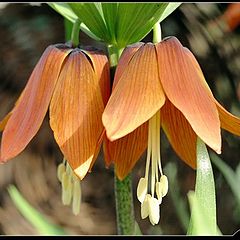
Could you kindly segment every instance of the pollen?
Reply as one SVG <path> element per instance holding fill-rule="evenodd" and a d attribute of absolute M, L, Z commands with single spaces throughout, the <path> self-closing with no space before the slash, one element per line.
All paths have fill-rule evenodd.
<path fill-rule="evenodd" d="M 160 151 L 160 129 L 161 125 L 160 120 L 160 110 L 149 120 L 148 131 L 148 141 L 147 156 L 146 163 L 145 176 L 140 179 L 138 184 L 137 191 L 137 195 L 138 199 L 141 203 L 141 216 L 143 220 L 148 217 L 152 225 L 158 224 L 160 217 L 160 205 L 162 202 L 162 198 L 167 194 L 168 190 L 168 181 L 167 177 L 163 173 L 161 164 Z"/>
<path fill-rule="evenodd" d="M 63 159 L 63 162 L 58 165 L 57 171 L 57 175 L 58 179 L 61 183 L 62 189 L 62 201 L 63 205 L 71 205 L 72 203 L 72 211 L 74 215 L 78 215 L 80 211 L 81 199 L 81 189 L 80 180 L 75 174 L 65 159 Z"/>

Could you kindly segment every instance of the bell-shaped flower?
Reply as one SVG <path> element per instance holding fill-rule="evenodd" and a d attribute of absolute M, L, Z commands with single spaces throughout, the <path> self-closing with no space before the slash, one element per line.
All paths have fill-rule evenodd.
<path fill-rule="evenodd" d="M 0 161 L 5 162 L 21 153 L 38 131 L 49 108 L 50 124 L 55 139 L 65 158 L 75 174 L 82 180 L 90 169 L 99 151 L 105 132 L 101 119 L 104 108 L 109 97 L 110 89 L 110 82 L 109 65 L 107 57 L 99 51 L 87 49 L 72 48 L 65 44 L 58 44 L 47 47 L 34 69 L 28 81 L 26 86 L 11 112 L 4 118 L 0 124 L 0 129 L 3 130 L 1 145 Z"/>
<path fill-rule="evenodd" d="M 121 55 L 116 71 L 112 93 L 106 106 L 102 118 L 108 140 L 104 146 L 107 163 L 114 162 L 118 179 L 123 179 L 132 169 L 147 147 L 147 154 L 146 167 L 143 187 L 143 179 L 138 184 L 138 198 L 142 203 L 149 192 L 145 190 L 150 173 L 150 185 L 152 200 L 158 198 L 158 204 L 161 204 L 162 198 L 167 194 L 168 188 L 167 178 L 162 171 L 160 152 L 160 128 L 162 127 L 171 145 L 180 158 L 192 168 L 196 168 L 196 145 L 197 137 L 201 138 L 208 146 L 218 153 L 221 153 L 221 128 L 240 136 L 240 119 L 234 116 L 222 107 L 214 97 L 206 82 L 200 67 L 193 54 L 174 37 L 169 37 L 158 43 L 140 43 L 128 46 Z"/>

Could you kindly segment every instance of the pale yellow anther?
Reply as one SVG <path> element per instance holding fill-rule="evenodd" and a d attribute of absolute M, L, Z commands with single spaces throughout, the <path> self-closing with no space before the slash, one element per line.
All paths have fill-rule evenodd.
<path fill-rule="evenodd" d="M 156 193 L 159 205 L 160 204 L 162 203 L 162 186 L 161 182 L 157 182 L 155 186 L 156 186 Z"/>
<path fill-rule="evenodd" d="M 62 201 L 64 205 L 70 205 L 72 197 L 72 186 L 73 188 L 71 178 L 66 172 L 64 174 L 63 172 L 62 181 Z"/>
<path fill-rule="evenodd" d="M 75 215 L 79 214 L 80 210 L 81 198 L 81 190 L 80 181 L 76 174 L 75 174 L 70 166 L 66 160 L 64 159 L 62 163 L 58 165 L 57 172 L 57 176 L 60 182 L 61 182 L 62 190 L 62 201 L 63 205 L 70 205 L 72 202 L 72 210 L 74 215 Z"/>
<path fill-rule="evenodd" d="M 162 186 L 162 197 L 163 197 L 167 194 L 168 190 L 168 180 L 166 176 L 164 175 L 163 174 L 160 178 L 160 182 Z"/>
<path fill-rule="evenodd" d="M 79 214 L 80 210 L 81 198 L 81 192 L 80 181 L 78 180 L 76 181 L 74 181 L 73 186 L 73 197 L 72 210 L 74 215 L 75 215 Z"/>
<path fill-rule="evenodd" d="M 150 193 L 149 195 L 148 193 L 145 197 L 145 198 L 142 204 L 141 205 L 141 218 L 144 219 L 149 216 L 149 200 L 151 197 Z"/>
<path fill-rule="evenodd" d="M 57 172 L 57 176 L 59 181 L 62 182 L 62 177 L 63 173 L 67 172 L 66 171 L 65 165 L 66 164 L 62 163 L 58 165 Z"/>
<path fill-rule="evenodd" d="M 147 192 L 148 182 L 149 181 L 145 178 L 141 178 L 139 181 L 137 188 L 137 194 L 138 200 L 142 203 L 144 202 Z"/>
<path fill-rule="evenodd" d="M 148 201 L 149 209 L 149 219 L 152 225 L 158 224 L 158 223 L 160 219 L 160 209 L 159 204 L 157 199 L 153 197 L 151 197 L 151 199 L 150 197 Z"/>

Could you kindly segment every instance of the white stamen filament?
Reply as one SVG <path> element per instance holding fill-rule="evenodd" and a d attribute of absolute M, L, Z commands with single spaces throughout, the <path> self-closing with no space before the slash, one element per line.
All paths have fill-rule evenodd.
<path fill-rule="evenodd" d="M 161 125 L 160 110 L 149 120 L 148 133 L 148 144 L 146 164 L 145 177 L 140 179 L 138 186 L 137 193 L 138 198 L 141 203 L 141 214 L 142 218 L 150 217 L 148 218 L 153 225 L 158 223 L 160 219 L 160 210 L 159 206 L 162 202 L 162 198 L 167 194 L 168 188 L 168 184 L 167 177 L 163 173 L 161 164 L 160 151 L 160 129 Z M 148 181 L 149 171 L 151 171 L 151 180 L 150 185 L 150 189 L 148 189 Z M 151 164 L 151 170 L 150 169 L 150 162 Z M 149 193 L 150 190 L 151 196 Z"/>

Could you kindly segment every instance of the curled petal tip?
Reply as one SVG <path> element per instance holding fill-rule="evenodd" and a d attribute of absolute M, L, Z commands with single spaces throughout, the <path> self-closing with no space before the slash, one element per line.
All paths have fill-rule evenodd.
<path fill-rule="evenodd" d="M 85 177 L 89 170 L 92 159 L 92 157 L 78 167 L 74 169 L 74 173 L 81 179 L 79 180 L 83 180 L 84 176 Z"/>

